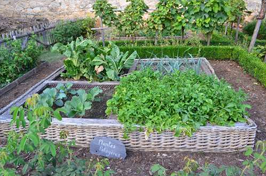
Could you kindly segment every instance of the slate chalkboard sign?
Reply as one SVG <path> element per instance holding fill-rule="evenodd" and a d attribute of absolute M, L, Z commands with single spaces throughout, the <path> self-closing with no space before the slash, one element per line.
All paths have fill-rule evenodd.
<path fill-rule="evenodd" d="M 125 146 L 121 141 L 108 137 L 96 137 L 91 141 L 90 146 L 90 153 L 110 158 L 121 159 L 125 159 L 126 157 L 126 150 Z"/>

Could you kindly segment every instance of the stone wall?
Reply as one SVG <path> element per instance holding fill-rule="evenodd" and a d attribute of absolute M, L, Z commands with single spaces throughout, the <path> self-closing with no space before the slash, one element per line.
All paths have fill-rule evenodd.
<path fill-rule="evenodd" d="M 92 5 L 94 4 L 95 0 L 0 0 L 0 14 L 3 14 L 8 17 L 22 17 L 31 18 L 35 17 L 40 18 L 46 18 L 50 20 L 50 21 L 54 21 L 60 19 L 67 19 L 80 18 L 84 17 L 90 13 L 92 9 Z M 115 6 L 119 9 L 125 8 L 128 3 L 124 0 L 109 0 L 110 3 Z M 157 0 L 144 0 L 151 8 L 155 8 L 155 3 L 156 5 Z"/>
<path fill-rule="evenodd" d="M 67 19 L 80 18 L 84 17 L 89 14 L 92 9 L 92 5 L 94 4 L 95 0 L 0 0 L 0 14 L 7 17 L 34 18 L 46 18 L 51 21 L 55 21 L 61 19 Z M 261 0 L 246 0 L 249 10 L 255 10 L 259 8 Z M 109 2 L 120 9 L 125 8 L 127 4 L 126 0 L 109 0 Z M 144 0 L 150 8 L 154 8 L 158 0 Z"/>

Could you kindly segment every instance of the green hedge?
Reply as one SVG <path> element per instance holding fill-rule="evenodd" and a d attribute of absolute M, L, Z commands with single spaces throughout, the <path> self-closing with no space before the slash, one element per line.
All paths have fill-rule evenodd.
<path fill-rule="evenodd" d="M 135 47 L 129 46 L 127 47 L 120 47 L 122 51 L 129 51 L 131 54 L 134 50 L 138 52 L 139 58 L 146 58 L 159 57 L 157 58 L 166 57 L 170 57 L 174 58 L 179 57 L 192 57 L 190 56 L 197 57 L 205 57 L 211 59 L 227 60 L 231 58 L 232 53 L 234 49 L 234 47 L 230 46 L 204 46 L 200 47 L 180 46 L 137 46 Z"/>
<path fill-rule="evenodd" d="M 160 58 L 165 57 L 169 57 L 173 58 L 180 57 L 205 57 L 210 60 L 233 60 L 238 62 L 248 73 L 254 77 L 266 87 L 266 63 L 263 62 L 258 58 L 250 54 L 244 49 L 240 47 L 228 46 L 204 46 L 200 47 L 180 46 L 138 46 L 134 47 L 130 46 L 131 47 L 120 47 L 121 51 L 126 52 L 124 51 L 129 51 L 131 54 L 133 51 L 137 51 L 140 59 L 145 58 L 152 58 L 156 57 Z"/>
<path fill-rule="evenodd" d="M 155 45 L 155 41 L 150 39 L 146 39 L 148 40 L 139 40 L 135 41 L 127 40 L 119 40 L 111 41 L 114 43 L 119 46 L 126 46 L 124 45 L 133 46 L 153 46 Z M 212 40 L 210 44 L 210 45 L 215 46 L 222 46 L 233 45 L 233 42 L 229 41 L 221 40 Z M 158 40 L 157 43 L 158 47 L 160 45 L 179 45 L 179 41 L 170 39 L 167 39 L 163 40 Z M 207 45 L 207 42 L 203 40 L 200 41 L 202 45 Z M 109 41 L 108 42 L 107 40 L 106 45 L 108 45 Z M 102 42 L 99 42 L 100 45 L 102 45 Z"/>

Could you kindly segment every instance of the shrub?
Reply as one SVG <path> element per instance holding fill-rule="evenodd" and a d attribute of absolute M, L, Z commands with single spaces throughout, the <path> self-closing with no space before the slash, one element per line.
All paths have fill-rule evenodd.
<path fill-rule="evenodd" d="M 242 91 L 236 91 L 225 82 L 206 75 L 198 75 L 195 71 L 176 72 L 168 75 L 164 75 L 160 72 L 147 69 L 147 70 L 134 72 L 128 76 L 121 79 L 120 85 L 115 88 L 115 93 L 112 99 L 108 100 L 106 113 L 110 115 L 112 113 L 118 115 L 118 120 L 126 126 L 127 130 L 135 129 L 134 126 L 139 125 L 146 128 L 147 133 L 154 131 L 161 132 L 165 130 L 175 131 L 176 135 L 185 134 L 191 136 L 193 132 L 197 130 L 200 126 L 204 126 L 208 123 L 217 125 L 228 126 L 234 125 L 235 122 L 246 122 L 244 115 L 248 115 L 246 109 L 250 106 L 242 103 L 246 100 L 246 94 Z"/>
<path fill-rule="evenodd" d="M 62 22 L 58 25 L 55 28 L 51 33 L 52 34 L 55 41 L 59 43 L 66 44 L 72 41 L 81 36 L 85 36 L 84 37 L 87 35 L 92 34 L 91 28 L 94 27 L 95 23 L 95 19 L 91 18 L 87 18 L 83 20 L 79 20 L 74 22 Z"/>
<path fill-rule="evenodd" d="M 250 36 L 252 36 L 256 25 L 257 21 L 253 21 L 244 26 L 243 31 L 245 33 L 249 35 Z M 266 40 L 266 20 L 264 20 L 261 25 L 258 35 L 257 39 L 258 37 L 258 39 L 262 39 Z"/>
<path fill-rule="evenodd" d="M 41 48 L 37 46 L 35 41 L 31 40 L 28 43 L 27 47 L 23 50 L 21 46 L 23 41 L 19 40 L 15 40 L 17 41 L 12 41 L 7 43 L 7 47 L 0 47 L 0 88 L 11 82 L 25 73 L 37 65 L 37 58 L 40 54 L 41 52 Z"/>

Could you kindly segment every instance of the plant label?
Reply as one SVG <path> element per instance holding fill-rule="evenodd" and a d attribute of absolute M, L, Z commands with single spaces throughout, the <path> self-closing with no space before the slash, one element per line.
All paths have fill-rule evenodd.
<path fill-rule="evenodd" d="M 125 159 L 126 157 L 126 150 L 125 146 L 121 141 L 108 137 L 96 137 L 91 141 L 90 146 L 90 153 L 110 158 L 121 159 Z"/>

